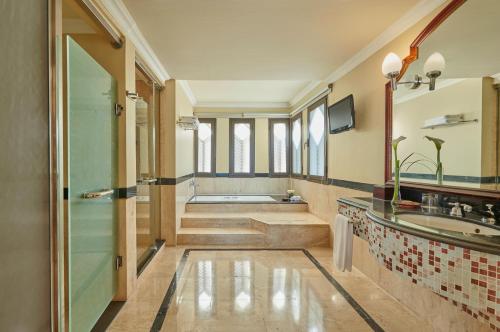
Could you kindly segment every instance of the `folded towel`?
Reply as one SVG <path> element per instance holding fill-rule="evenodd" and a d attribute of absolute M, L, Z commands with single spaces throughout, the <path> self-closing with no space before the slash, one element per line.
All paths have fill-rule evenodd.
<path fill-rule="evenodd" d="M 348 218 L 342 215 L 338 214 L 335 221 L 334 248 L 334 262 L 338 270 L 342 272 L 346 270 L 351 272 L 352 266 L 352 257 L 353 235 L 353 225 L 350 223 Z"/>
<path fill-rule="evenodd" d="M 301 196 L 295 195 L 291 197 L 290 200 L 290 201 L 295 202 L 301 201 L 301 199 L 302 201 Z"/>

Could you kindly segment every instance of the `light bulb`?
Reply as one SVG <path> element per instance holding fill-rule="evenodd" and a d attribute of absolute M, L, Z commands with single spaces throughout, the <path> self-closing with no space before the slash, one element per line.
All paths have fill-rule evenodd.
<path fill-rule="evenodd" d="M 442 54 L 438 53 L 440 52 L 435 52 L 429 56 L 424 65 L 424 73 L 428 76 L 429 73 L 438 72 L 443 72 L 445 68 L 445 60 Z"/>
<path fill-rule="evenodd" d="M 385 58 L 382 64 L 382 72 L 385 77 L 389 78 L 392 76 L 398 76 L 402 67 L 402 62 L 399 56 L 394 53 L 390 52 Z"/>

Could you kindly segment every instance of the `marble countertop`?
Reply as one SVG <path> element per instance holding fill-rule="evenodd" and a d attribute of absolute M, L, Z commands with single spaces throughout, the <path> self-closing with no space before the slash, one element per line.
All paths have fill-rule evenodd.
<path fill-rule="evenodd" d="M 492 253 L 498 255 L 500 254 L 500 236 L 492 235 L 483 235 L 459 232 L 445 230 L 418 225 L 404 220 L 404 216 L 398 214 L 402 213 L 413 214 L 423 214 L 420 210 L 396 208 L 391 206 L 390 202 L 377 199 L 355 198 L 345 198 L 339 198 L 339 202 L 357 207 L 366 210 L 367 217 L 371 220 L 382 225 L 424 238 L 484 252 Z M 489 226 L 478 222 L 469 221 L 482 226 Z M 500 229 L 498 226 L 494 227 L 496 229 Z"/>

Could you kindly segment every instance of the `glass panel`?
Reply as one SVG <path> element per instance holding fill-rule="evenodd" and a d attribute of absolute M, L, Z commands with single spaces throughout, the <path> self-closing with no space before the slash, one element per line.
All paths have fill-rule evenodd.
<path fill-rule="evenodd" d="M 116 80 L 107 72 L 73 40 L 67 37 L 67 79 L 69 162 L 68 160 L 69 252 L 69 269 L 70 325 L 72 331 L 90 331 L 97 320 L 111 301 L 116 291 L 116 272 L 115 267 L 117 226 L 116 219 L 116 201 L 112 195 L 96 199 L 83 199 L 81 194 L 116 188 L 117 166 L 117 122 L 114 110 L 116 95 Z"/>
<path fill-rule="evenodd" d="M 136 100 L 136 163 L 137 178 L 140 179 L 149 177 L 150 173 L 150 144 L 150 135 L 151 131 L 150 124 L 151 124 L 149 106 L 147 102 L 142 98 Z"/>
<path fill-rule="evenodd" d="M 309 174 L 316 176 L 324 176 L 325 160 L 325 128 L 324 105 L 320 105 L 310 113 L 309 138 Z"/>
<path fill-rule="evenodd" d="M 293 121 L 292 130 L 292 170 L 294 174 L 300 174 L 302 171 L 301 166 L 301 157 L 302 159 L 301 150 L 301 120 L 300 118 Z"/>
<path fill-rule="evenodd" d="M 250 173 L 250 160 L 251 156 L 250 151 L 251 128 L 249 123 L 238 123 L 234 125 L 234 173 Z"/>
<path fill-rule="evenodd" d="M 198 130 L 198 172 L 205 173 L 211 173 L 211 163 L 212 153 L 211 149 L 212 145 L 212 129 L 210 123 L 200 123 Z"/>
<path fill-rule="evenodd" d="M 156 148 L 155 144 L 156 138 L 155 128 L 157 122 L 159 101 L 158 98 L 158 91 L 148 78 L 142 73 L 140 69 L 136 68 L 136 91 L 139 97 L 136 101 L 136 146 L 137 178 L 136 221 L 137 267 L 140 271 L 153 252 L 157 250 L 158 240 L 160 237 L 158 213 L 159 195 L 159 190 L 154 186 L 156 155 Z"/>
<path fill-rule="evenodd" d="M 273 126 L 273 149 L 274 173 L 287 173 L 287 141 L 288 137 L 287 132 L 287 127 L 285 123 L 274 123 Z"/>

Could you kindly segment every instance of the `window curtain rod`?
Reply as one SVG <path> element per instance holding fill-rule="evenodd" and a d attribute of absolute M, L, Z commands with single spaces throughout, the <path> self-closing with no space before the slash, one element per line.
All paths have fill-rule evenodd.
<path fill-rule="evenodd" d="M 96 23 L 102 27 L 105 33 L 109 36 L 112 42 L 113 47 L 117 48 L 121 48 L 123 45 L 123 41 L 119 32 L 111 25 L 109 21 L 102 13 L 100 9 L 95 5 L 93 0 L 80 0 L 79 2 L 81 7 L 94 19 Z"/>
<path fill-rule="evenodd" d="M 329 84 L 328 87 L 324 88 L 319 94 L 311 98 L 299 106 L 293 109 L 290 115 L 291 118 L 305 109 L 319 100 L 323 98 L 332 92 L 333 88 L 333 84 Z"/>

